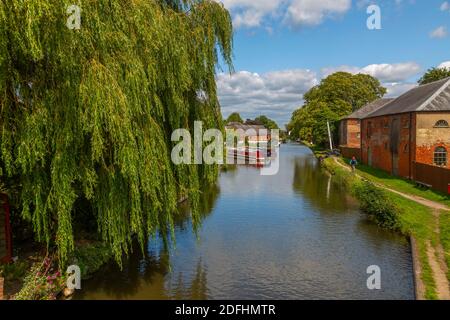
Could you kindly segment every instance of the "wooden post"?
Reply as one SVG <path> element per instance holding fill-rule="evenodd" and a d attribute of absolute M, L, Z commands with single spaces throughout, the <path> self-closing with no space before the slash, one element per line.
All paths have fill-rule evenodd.
<path fill-rule="evenodd" d="M 6 248 L 6 255 L 7 256 L 3 257 L 0 256 L 0 263 L 8 263 L 12 262 L 12 235 L 10 221 L 10 209 L 9 205 L 8 196 L 5 194 L 0 193 L 0 196 L 3 203 L 3 207 L 5 222 L 4 220 L 5 227 L 4 234 L 5 232 Z"/>
<path fill-rule="evenodd" d="M 3 300 L 4 300 L 4 280 L 1 276 L 0 278 L 0 301 Z"/>
<path fill-rule="evenodd" d="M 330 125 L 328 120 L 327 122 L 327 126 L 329 138 L 330 148 L 331 152 L 333 149 L 333 147 L 332 138 Z"/>

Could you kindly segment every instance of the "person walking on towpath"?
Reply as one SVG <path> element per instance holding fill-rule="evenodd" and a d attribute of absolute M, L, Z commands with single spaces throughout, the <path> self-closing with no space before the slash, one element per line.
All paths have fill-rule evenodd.
<path fill-rule="evenodd" d="M 353 156 L 350 162 L 350 166 L 352 167 L 352 172 L 355 172 L 356 168 L 356 166 L 358 163 L 355 156 Z"/>

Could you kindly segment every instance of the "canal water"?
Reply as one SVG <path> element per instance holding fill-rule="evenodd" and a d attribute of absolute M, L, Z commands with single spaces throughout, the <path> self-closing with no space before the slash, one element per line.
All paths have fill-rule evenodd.
<path fill-rule="evenodd" d="M 222 173 L 217 186 L 204 191 L 202 205 L 203 222 L 196 235 L 192 230 L 187 207 L 182 208 L 185 217 L 176 223 L 176 243 L 166 250 L 161 239 L 152 239 L 147 246 L 144 256 L 139 249 L 124 263 L 122 271 L 114 262 L 107 266 L 92 279 L 82 283 L 82 290 L 74 297 L 78 299 L 414 299 L 414 290 L 411 251 L 407 239 L 399 235 L 380 229 L 361 214 L 354 199 L 349 196 L 338 182 L 321 170 L 315 158 L 307 147 L 295 144 L 281 145 L 280 156 L 280 172 L 273 176 L 261 176 L 258 168 L 239 166 Z M 381 290 L 368 290 L 367 285 L 367 268 L 375 264 L 381 268 Z"/>

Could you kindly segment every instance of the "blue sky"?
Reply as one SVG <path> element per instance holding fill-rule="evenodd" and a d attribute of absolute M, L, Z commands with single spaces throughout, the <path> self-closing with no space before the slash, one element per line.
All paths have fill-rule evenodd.
<path fill-rule="evenodd" d="M 303 94 L 328 74 L 341 70 L 354 73 L 363 72 L 377 77 L 388 89 L 388 95 L 394 97 L 413 87 L 422 74 L 429 68 L 435 66 L 450 66 L 450 1 L 438 0 L 278 0 L 221 0 L 231 12 L 235 31 L 234 54 L 235 74 L 222 73 L 217 76 L 219 96 L 224 117 L 237 110 L 246 118 L 251 118 L 263 114 L 273 118 L 281 125 L 289 121 L 292 111 L 302 105 Z M 381 10 L 381 30 L 369 30 L 365 24 L 369 16 L 366 11 L 370 4 L 377 4 Z"/>

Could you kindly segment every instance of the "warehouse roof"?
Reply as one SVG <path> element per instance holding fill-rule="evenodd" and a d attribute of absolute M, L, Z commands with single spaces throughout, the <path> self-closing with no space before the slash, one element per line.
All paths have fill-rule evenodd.
<path fill-rule="evenodd" d="M 446 78 L 429 84 L 419 86 L 414 88 L 395 99 L 376 111 L 369 114 L 366 118 L 403 113 L 426 111 L 450 111 L 450 78 Z"/>
<path fill-rule="evenodd" d="M 394 100 L 395 99 L 391 99 L 383 98 L 382 99 L 378 99 L 366 105 L 349 115 L 343 118 L 344 119 L 361 119 L 376 111 L 384 106 L 388 103 Z"/>

